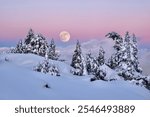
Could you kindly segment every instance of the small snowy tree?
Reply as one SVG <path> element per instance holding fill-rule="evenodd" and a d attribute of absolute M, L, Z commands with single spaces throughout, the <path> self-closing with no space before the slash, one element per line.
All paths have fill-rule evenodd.
<path fill-rule="evenodd" d="M 106 75 L 106 71 L 104 71 L 103 68 L 102 70 L 100 66 L 95 72 L 95 74 L 93 78 L 91 78 L 91 81 L 100 80 L 108 81 L 107 80 L 106 78 L 105 80 Z"/>
<path fill-rule="evenodd" d="M 86 70 L 86 64 L 84 58 L 82 54 L 81 47 L 79 41 L 77 41 L 76 48 L 73 55 L 71 65 L 74 69 L 70 71 L 75 75 L 80 75 L 78 76 L 86 75 L 87 71 Z"/>
<path fill-rule="evenodd" d="M 17 53 L 24 53 L 23 50 L 23 44 L 22 40 L 20 40 L 16 47 L 14 52 Z"/>
<path fill-rule="evenodd" d="M 100 65 L 100 66 L 104 64 L 105 63 L 105 59 L 104 56 L 105 52 L 103 48 L 101 47 L 100 46 L 99 53 L 99 54 L 97 58 L 98 65 Z"/>
<path fill-rule="evenodd" d="M 92 60 L 91 53 L 88 53 L 86 56 L 86 66 L 88 74 L 90 74 L 92 72 L 91 67 L 92 69 L 92 64 L 91 66 Z"/>
<path fill-rule="evenodd" d="M 50 44 L 49 47 L 49 58 L 53 60 L 58 60 L 59 56 L 56 52 L 56 46 L 54 42 L 54 39 L 52 39 Z"/>
<path fill-rule="evenodd" d="M 50 64 L 49 61 L 48 57 L 48 53 L 46 52 L 45 56 L 45 60 L 43 62 L 38 64 L 34 69 L 34 71 L 41 72 L 47 74 L 49 74 L 55 76 L 60 76 L 60 73 L 58 67 L 57 68 L 54 64 Z"/>
<path fill-rule="evenodd" d="M 101 80 L 107 81 L 106 76 L 106 72 L 103 68 L 102 66 L 105 64 L 105 60 L 104 56 L 105 52 L 102 47 L 100 47 L 99 52 L 99 54 L 97 58 L 93 60 L 95 61 L 91 62 L 95 64 L 94 65 L 95 67 L 91 69 L 93 69 L 93 73 L 94 77 L 90 79 L 92 80 L 90 81 Z"/>
<path fill-rule="evenodd" d="M 98 68 L 97 60 L 93 57 L 92 58 L 90 51 L 86 56 L 86 67 L 88 74 L 94 74 L 95 72 Z"/>

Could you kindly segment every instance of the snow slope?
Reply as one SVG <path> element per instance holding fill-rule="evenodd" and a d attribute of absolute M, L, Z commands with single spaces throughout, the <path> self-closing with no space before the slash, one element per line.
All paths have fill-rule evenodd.
<path fill-rule="evenodd" d="M 49 61 L 58 66 L 61 72 L 61 76 L 60 77 L 52 76 L 48 74 L 41 73 L 33 71 L 33 67 L 37 65 L 40 62 L 44 60 L 44 58 L 36 55 L 30 54 L 3 54 L 1 55 L 0 56 L 0 99 L 11 99 L 15 100 L 17 99 L 21 100 L 25 99 L 26 100 L 31 99 L 29 100 L 36 99 L 45 99 L 43 100 L 54 99 L 71 100 L 78 99 L 83 100 L 87 99 L 91 100 L 92 98 L 93 100 L 106 99 L 150 99 L 150 92 L 146 89 L 143 87 L 138 86 L 131 84 L 128 82 L 121 80 L 113 70 L 110 69 L 106 66 L 102 66 L 108 71 L 107 78 L 114 77 L 120 80 L 108 82 L 102 81 L 101 80 L 93 82 L 90 82 L 90 78 L 93 76 L 75 76 L 70 73 L 70 69 L 71 69 L 70 65 L 63 62 L 49 60 Z M 51 88 L 48 89 L 43 86 L 47 83 L 48 83 Z M 9 59 L 9 61 L 5 61 L 5 58 Z"/>

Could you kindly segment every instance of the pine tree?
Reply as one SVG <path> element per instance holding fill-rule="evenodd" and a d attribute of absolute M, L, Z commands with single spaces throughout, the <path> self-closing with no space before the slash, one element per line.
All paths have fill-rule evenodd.
<path fill-rule="evenodd" d="M 34 66 L 34 71 L 41 72 L 47 74 L 49 74 L 55 76 L 60 76 L 60 73 L 58 67 L 57 68 L 54 64 L 50 64 L 49 61 L 48 54 L 48 50 L 45 55 L 45 60 L 41 63 L 39 63 L 35 68 Z"/>
<path fill-rule="evenodd" d="M 35 46 L 33 47 L 35 47 L 37 52 L 38 52 L 40 56 L 45 56 L 48 46 L 48 44 L 45 37 L 41 34 L 38 34 L 37 37 L 36 41 L 37 39 L 37 41 Z"/>
<path fill-rule="evenodd" d="M 100 65 L 100 66 L 104 64 L 105 63 L 105 59 L 104 56 L 105 52 L 103 48 L 101 47 L 100 46 L 99 53 L 99 54 L 97 58 L 98 65 Z"/>
<path fill-rule="evenodd" d="M 89 52 L 86 56 L 86 66 L 88 74 L 90 74 L 92 72 L 91 67 L 92 69 L 92 64 L 91 66 L 92 60 L 91 53 Z"/>
<path fill-rule="evenodd" d="M 25 44 L 29 44 L 32 38 L 34 38 L 34 33 L 32 29 L 29 29 L 28 33 L 25 39 Z"/>
<path fill-rule="evenodd" d="M 123 44 L 123 40 L 121 36 L 117 33 L 116 32 L 113 32 L 109 33 L 105 36 L 112 39 L 115 41 L 114 49 L 118 51 L 121 50 L 122 44 Z"/>
<path fill-rule="evenodd" d="M 98 68 L 98 64 L 96 59 L 95 58 L 91 56 L 91 52 L 89 52 L 86 56 L 86 65 L 87 73 L 90 74 L 95 74 L 95 72 Z"/>
<path fill-rule="evenodd" d="M 122 58 L 119 64 L 118 69 L 119 75 L 123 76 L 125 79 L 126 80 L 132 80 L 133 79 L 133 75 L 134 69 L 132 65 L 132 58 L 131 60 L 132 56 L 131 50 L 132 48 L 131 47 L 131 43 L 130 38 L 131 40 L 129 33 L 130 32 L 126 32 L 124 40 L 124 43 L 123 48 L 121 52 L 122 52 Z"/>
<path fill-rule="evenodd" d="M 132 63 L 134 67 L 137 72 L 142 73 L 142 69 L 139 64 L 138 56 L 138 52 L 137 41 L 135 34 L 133 34 L 132 37 L 132 55 L 133 55 L 132 59 Z"/>
<path fill-rule="evenodd" d="M 74 68 L 71 72 L 75 75 L 81 75 L 79 76 L 86 75 L 87 71 L 86 70 L 86 64 L 84 58 L 82 54 L 81 47 L 79 41 L 77 41 L 76 48 L 73 55 L 72 60 L 71 66 Z"/>
<path fill-rule="evenodd" d="M 103 68 L 102 70 L 100 66 L 98 69 L 96 69 L 95 73 L 93 78 L 91 78 L 91 81 L 100 80 L 108 81 L 105 79 L 106 75 L 106 71 L 104 71 Z"/>
<path fill-rule="evenodd" d="M 92 59 L 95 61 L 92 62 L 95 67 L 91 69 L 94 71 L 92 71 L 94 76 L 95 77 L 91 78 L 91 81 L 100 80 L 108 81 L 107 80 L 105 77 L 106 77 L 106 72 L 103 68 L 102 70 L 102 66 L 105 64 L 105 60 L 104 56 L 105 52 L 102 47 L 100 47 L 98 57 L 96 59 Z"/>
<path fill-rule="evenodd" d="M 110 68 L 115 69 L 117 68 L 122 59 L 123 54 L 122 51 L 123 49 L 124 51 L 123 41 L 122 37 L 117 33 L 116 32 L 113 32 L 109 33 L 105 36 L 112 39 L 115 41 L 114 49 L 117 51 L 111 56 L 111 59 L 110 57 L 107 64 Z"/>
<path fill-rule="evenodd" d="M 22 40 L 20 40 L 16 47 L 15 52 L 16 53 L 23 53 L 23 45 Z"/>
<path fill-rule="evenodd" d="M 54 42 L 54 39 L 52 39 L 50 44 L 49 47 L 49 58 L 53 60 L 58 60 L 59 56 L 56 52 L 56 46 Z"/>

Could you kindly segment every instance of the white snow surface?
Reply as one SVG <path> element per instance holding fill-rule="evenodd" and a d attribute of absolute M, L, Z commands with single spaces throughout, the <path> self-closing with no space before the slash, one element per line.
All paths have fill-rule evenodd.
<path fill-rule="evenodd" d="M 90 82 L 90 78 L 94 76 L 76 76 L 71 74 L 70 71 L 71 68 L 69 64 L 63 62 L 50 60 L 52 63 L 59 67 L 61 76 L 51 76 L 51 75 L 33 71 L 33 67 L 44 60 L 44 58 L 36 55 L 30 54 L 1 54 L 0 57 L 0 99 L 3 100 L 58 100 L 111 100 L 118 100 L 116 99 L 123 100 L 149 100 L 150 98 L 150 91 L 149 91 L 143 87 L 137 86 L 130 83 L 121 79 L 116 73 L 116 72 L 104 65 L 102 69 L 105 69 L 108 74 L 107 73 L 107 78 L 113 77 L 117 79 L 119 79 L 115 81 L 109 81 L 109 82 L 98 80 L 94 82 Z M 44 87 L 45 84 L 47 84 L 51 87 L 49 89 Z M 9 59 L 9 61 L 5 61 L 5 58 Z"/>

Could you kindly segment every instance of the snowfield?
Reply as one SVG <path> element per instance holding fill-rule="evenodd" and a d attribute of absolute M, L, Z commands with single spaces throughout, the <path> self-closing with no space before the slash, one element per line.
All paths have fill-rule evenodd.
<path fill-rule="evenodd" d="M 76 76 L 71 74 L 70 71 L 71 68 L 69 64 L 64 62 L 50 60 L 51 63 L 55 64 L 59 68 L 61 76 L 51 76 L 51 75 L 33 71 L 34 66 L 36 66 L 39 62 L 43 62 L 44 58 L 36 55 L 30 54 L 1 54 L 0 57 L 0 99 L 3 100 L 39 100 L 111 100 L 125 100 L 149 100 L 150 98 L 150 91 L 143 87 L 138 86 L 131 84 L 128 82 L 123 80 L 117 75 L 115 71 L 112 70 L 106 66 L 103 66 L 103 70 L 104 69 L 108 72 L 107 77 L 108 79 L 114 77 L 112 78 L 118 79 L 118 80 L 106 82 L 101 80 L 98 80 L 94 82 L 90 82 L 90 78 L 93 77 L 88 75 L 86 76 Z M 47 84 L 51 87 L 49 88 L 45 88 L 44 85 Z"/>

